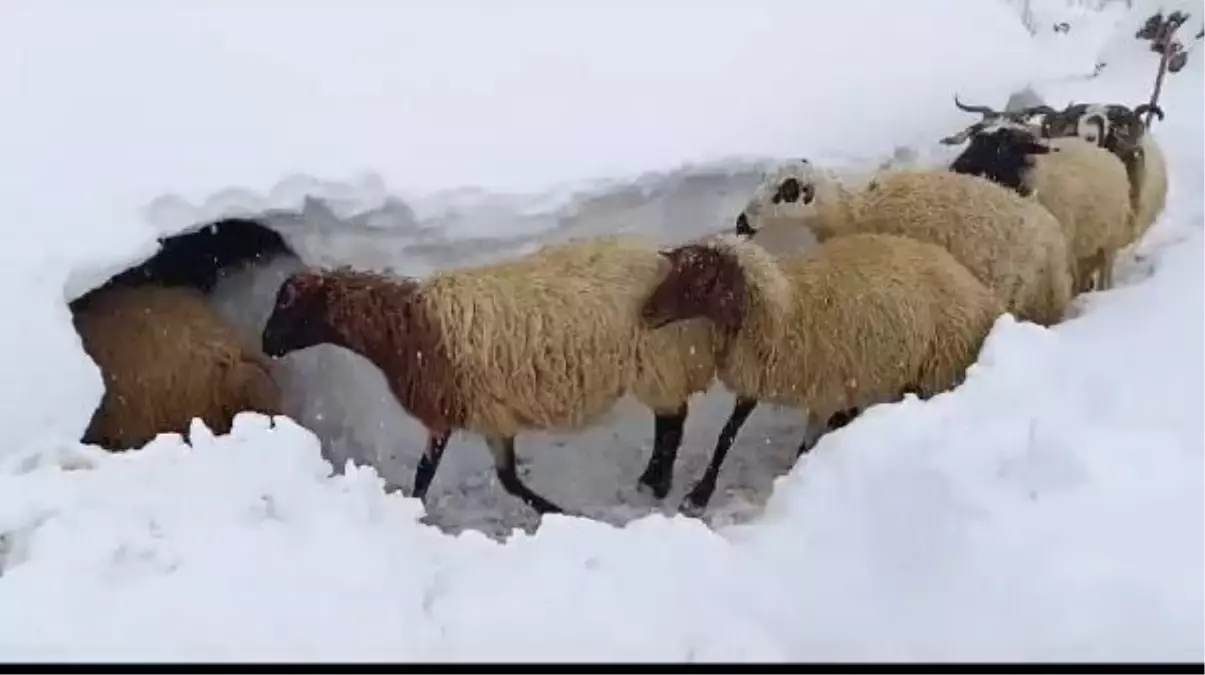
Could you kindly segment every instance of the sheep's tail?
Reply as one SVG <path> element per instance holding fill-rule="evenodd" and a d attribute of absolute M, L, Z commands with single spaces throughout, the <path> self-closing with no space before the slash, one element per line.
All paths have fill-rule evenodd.
<path fill-rule="evenodd" d="M 281 403 L 281 392 L 268 364 L 261 358 L 244 358 L 237 363 L 229 377 L 229 383 L 232 392 L 237 392 L 236 398 L 241 401 L 241 410 L 258 412 L 267 415 L 278 415 L 283 414 Z"/>

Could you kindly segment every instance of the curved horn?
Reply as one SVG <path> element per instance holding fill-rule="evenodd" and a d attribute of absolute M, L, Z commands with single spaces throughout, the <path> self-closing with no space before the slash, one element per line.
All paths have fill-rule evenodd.
<path fill-rule="evenodd" d="M 1030 107 L 1022 111 L 1025 116 L 1033 116 L 1041 114 L 1052 115 L 1057 114 L 1058 111 L 1046 104 L 1041 104 L 1041 105 Z"/>
<path fill-rule="evenodd" d="M 1140 117 L 1147 112 L 1151 112 L 1155 114 L 1161 122 L 1164 120 L 1164 113 L 1160 107 L 1156 104 L 1144 103 L 1134 108 L 1133 113 L 1136 117 Z"/>
<path fill-rule="evenodd" d="M 961 102 L 957 94 L 954 95 L 954 100 L 956 107 L 963 111 L 967 112 L 978 113 L 986 117 L 989 116 L 998 116 L 999 114 L 988 106 L 972 106 L 964 104 Z"/>

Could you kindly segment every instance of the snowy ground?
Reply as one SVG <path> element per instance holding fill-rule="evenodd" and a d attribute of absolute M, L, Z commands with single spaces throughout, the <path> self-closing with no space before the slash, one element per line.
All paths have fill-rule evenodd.
<path fill-rule="evenodd" d="M 897 145 L 913 146 L 925 163 L 944 158 L 934 141 L 967 121 L 949 104 L 952 91 L 998 104 L 1027 81 L 1050 99 L 1144 101 L 1154 74 L 1154 55 L 1110 43 L 1118 15 L 1086 13 L 1061 43 L 1027 37 L 1010 9 L 994 0 L 967 1 L 953 17 L 944 2 L 745 3 L 688 13 L 671 4 L 568 12 L 527 3 L 510 16 L 360 7 L 335 15 L 307 8 L 285 18 L 253 3 L 242 9 L 128 2 L 66 27 L 51 1 L 13 6 L 0 28 L 0 67 L 29 104 L 0 136 L 20 170 L 0 191 L 5 279 L 15 313 L 0 331 L 5 447 L 0 452 L 0 658 L 15 659 L 819 659 L 1201 659 L 1205 650 L 1203 364 L 1202 72 L 1199 61 L 1170 79 L 1162 101 L 1169 118 L 1155 129 L 1171 162 L 1172 191 L 1165 217 L 1121 264 L 1121 287 L 1081 298 L 1078 316 L 1051 331 L 1002 318 L 964 386 L 935 400 L 876 407 L 791 468 L 800 428 L 794 413 L 760 409 L 747 425 L 722 474 L 709 526 L 659 514 L 631 488 L 652 442 L 649 414 L 626 402 L 608 425 L 575 436 L 522 436 L 519 449 L 532 487 L 592 518 L 534 517 L 500 490 L 479 439 L 456 437 L 429 496 L 429 508 L 383 488 L 386 481 L 408 491 L 423 436 L 398 410 L 374 369 L 348 354 L 321 347 L 280 363 L 297 425 L 246 415 L 228 438 L 194 432 L 191 447 L 165 436 L 138 452 L 113 457 L 74 443 L 101 391 L 71 329 L 64 302 L 148 252 L 149 237 L 225 213 L 267 213 L 308 261 L 394 268 L 410 274 L 502 256 L 562 237 L 632 228 L 674 240 L 726 226 L 756 180 L 759 156 L 805 156 L 847 167 L 875 166 Z M 701 470 L 731 401 L 718 389 L 695 403 L 667 511 Z M 283 266 L 228 280 L 218 301 L 250 334 L 258 331 Z M 1116 55 L 1101 78 L 1083 79 L 1104 44 Z M 378 466 L 334 476 L 322 456 Z M 318 59 L 302 57 L 340 32 L 355 34 Z M 300 175 L 348 176 L 367 166 L 381 174 L 332 184 Z M 854 22 L 861 52 L 848 50 L 839 23 Z M 80 77 L 77 53 L 106 77 Z M 438 79 L 410 62 L 446 64 Z M 561 30 L 530 35 L 535 18 Z M 605 26 L 624 26 L 623 40 L 606 39 Z"/>

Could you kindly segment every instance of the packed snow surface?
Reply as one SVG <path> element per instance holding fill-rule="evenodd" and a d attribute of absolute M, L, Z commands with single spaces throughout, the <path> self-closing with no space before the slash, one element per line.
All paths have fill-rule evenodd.
<path fill-rule="evenodd" d="M 405 495 L 423 438 L 367 363 L 328 347 L 280 361 L 295 420 L 243 414 L 227 437 L 195 425 L 188 440 L 166 434 L 139 451 L 114 455 L 75 443 L 102 393 L 99 376 L 71 328 L 66 302 L 154 251 L 153 238 L 231 213 L 263 214 L 311 262 L 342 262 L 414 273 L 503 256 L 570 236 L 639 229 L 673 241 L 729 226 L 767 159 L 804 156 L 839 167 L 873 168 L 903 145 L 923 164 L 949 159 L 935 140 L 970 121 L 950 105 L 953 92 L 1001 106 L 1012 90 L 1031 83 L 1046 99 L 1145 101 L 1157 57 L 1137 49 L 1088 80 L 1095 53 L 1135 21 L 1133 14 L 1081 12 L 1072 34 L 1031 38 L 1005 2 L 782 2 L 695 6 L 664 2 L 564 8 L 545 3 L 342 4 L 334 8 L 129 1 L 100 8 L 43 0 L 6 5 L 0 28 L 0 68 L 11 100 L 0 135 L 11 170 L 0 189 L 6 322 L 0 323 L 0 397 L 0 657 L 5 659 L 688 660 L 942 659 L 1201 659 L 1205 651 L 1205 444 L 1202 427 L 1205 326 L 1201 62 L 1168 79 L 1157 136 L 1167 154 L 1173 183 L 1165 216 L 1119 264 L 1119 287 L 1080 298 L 1074 317 L 1051 330 L 1001 317 L 962 387 L 934 398 L 873 407 L 792 467 L 801 421 L 793 411 L 758 410 L 726 463 L 709 525 L 669 513 L 704 464 L 732 399 L 718 388 L 695 403 L 672 494 L 663 506 L 641 501 L 632 488 L 650 447 L 651 415 L 627 402 L 607 425 L 576 435 L 527 434 L 518 440 L 530 486 L 584 515 L 536 518 L 500 489 L 478 438 L 455 436 L 425 507 Z M 259 329 L 286 264 L 228 279 L 215 300 L 251 336 Z"/>

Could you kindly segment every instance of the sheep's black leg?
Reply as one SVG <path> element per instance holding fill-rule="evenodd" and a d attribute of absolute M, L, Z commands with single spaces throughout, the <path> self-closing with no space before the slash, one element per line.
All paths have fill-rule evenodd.
<path fill-rule="evenodd" d="M 689 407 L 685 404 L 677 411 L 669 415 L 655 414 L 654 442 L 651 456 L 645 470 L 638 480 L 638 488 L 647 487 L 656 499 L 664 499 L 672 487 L 674 463 L 683 437 L 684 426 Z"/>
<path fill-rule="evenodd" d="M 424 454 L 420 457 L 415 474 L 413 496 L 423 500 L 438 467 L 451 432 L 446 432 L 441 434 L 429 434 L 428 444 Z"/>
<path fill-rule="evenodd" d="M 859 413 L 858 408 L 854 407 L 845 410 L 836 412 L 831 415 L 827 423 L 827 430 L 832 431 L 839 429 L 845 426 L 855 419 Z"/>
<path fill-rule="evenodd" d="M 835 412 L 829 418 L 823 428 L 816 429 L 810 428 L 806 431 L 797 452 L 797 458 L 810 451 L 824 434 L 841 428 L 853 421 L 861 413 L 857 407 L 852 407 L 845 410 Z"/>
<path fill-rule="evenodd" d="M 740 429 L 758 404 L 758 400 L 738 397 L 731 415 L 722 429 L 709 464 L 703 476 L 692 488 L 679 507 L 679 511 L 687 515 L 696 516 L 702 513 L 713 494 L 720 468 Z"/>
<path fill-rule="evenodd" d="M 529 489 L 518 478 L 516 470 L 516 460 L 513 437 L 507 438 L 487 438 L 486 441 L 494 459 L 497 477 L 507 492 L 519 498 L 540 514 L 549 513 L 563 513 L 563 509 L 540 496 Z"/>

